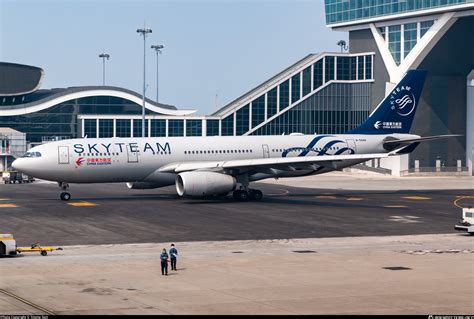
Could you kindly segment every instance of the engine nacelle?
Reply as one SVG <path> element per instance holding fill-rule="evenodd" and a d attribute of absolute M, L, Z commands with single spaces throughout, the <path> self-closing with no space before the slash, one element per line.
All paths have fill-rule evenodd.
<path fill-rule="evenodd" d="M 179 196 L 205 196 L 223 194 L 234 190 L 236 185 L 236 181 L 234 177 L 220 173 L 199 171 L 192 172 L 185 172 L 181 173 L 176 176 L 176 189 Z"/>
<path fill-rule="evenodd" d="M 163 186 L 159 183 L 147 182 L 127 182 L 126 184 L 129 189 L 152 189 L 161 187 Z"/>

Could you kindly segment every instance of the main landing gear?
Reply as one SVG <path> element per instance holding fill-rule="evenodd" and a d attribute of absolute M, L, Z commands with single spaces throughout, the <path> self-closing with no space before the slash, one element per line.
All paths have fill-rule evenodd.
<path fill-rule="evenodd" d="M 61 200 L 66 201 L 67 201 L 71 198 L 71 194 L 68 192 L 67 191 L 69 187 L 68 183 L 60 182 L 58 184 L 62 191 L 60 195 Z"/>
<path fill-rule="evenodd" d="M 233 192 L 233 197 L 235 200 L 242 201 L 254 200 L 258 201 L 262 199 L 263 197 L 263 193 L 259 190 L 252 189 L 248 189 L 248 190 L 243 189 L 241 190 L 237 190 Z"/>

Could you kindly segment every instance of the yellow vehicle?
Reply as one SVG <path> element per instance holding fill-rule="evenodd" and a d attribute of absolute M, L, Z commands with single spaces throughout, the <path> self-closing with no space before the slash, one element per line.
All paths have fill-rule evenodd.
<path fill-rule="evenodd" d="M 62 248 L 46 247 L 41 247 L 38 242 L 34 244 L 32 244 L 30 248 L 18 248 L 16 249 L 17 253 L 32 252 L 41 252 L 39 253 L 43 256 L 46 256 L 48 252 L 49 250 L 49 252 L 57 250 L 63 250 Z"/>

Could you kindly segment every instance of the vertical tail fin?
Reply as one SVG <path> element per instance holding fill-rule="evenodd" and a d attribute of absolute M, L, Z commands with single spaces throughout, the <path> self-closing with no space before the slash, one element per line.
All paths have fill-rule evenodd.
<path fill-rule="evenodd" d="M 423 70 L 409 70 L 402 79 L 395 87 L 382 101 L 363 123 L 354 129 L 348 132 L 348 134 L 380 134 L 403 133 L 409 133 L 416 110 L 420 99 L 427 72 Z"/>

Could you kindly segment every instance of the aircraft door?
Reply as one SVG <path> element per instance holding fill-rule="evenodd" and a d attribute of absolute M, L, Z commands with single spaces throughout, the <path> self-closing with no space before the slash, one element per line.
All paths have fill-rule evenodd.
<path fill-rule="evenodd" d="M 267 144 L 263 144 L 262 146 L 263 152 L 263 158 L 269 158 L 270 156 L 269 152 L 269 148 Z"/>
<path fill-rule="evenodd" d="M 347 146 L 348 148 L 353 150 L 354 154 L 357 153 L 356 144 L 354 140 L 355 139 L 346 139 Z"/>
<path fill-rule="evenodd" d="M 59 146 L 58 149 L 58 163 L 61 164 L 69 164 L 69 147 L 67 146 Z"/>
<path fill-rule="evenodd" d="M 132 151 L 131 147 L 129 144 L 126 149 L 127 149 L 127 155 L 128 163 L 138 163 L 138 152 L 136 151 Z"/>

